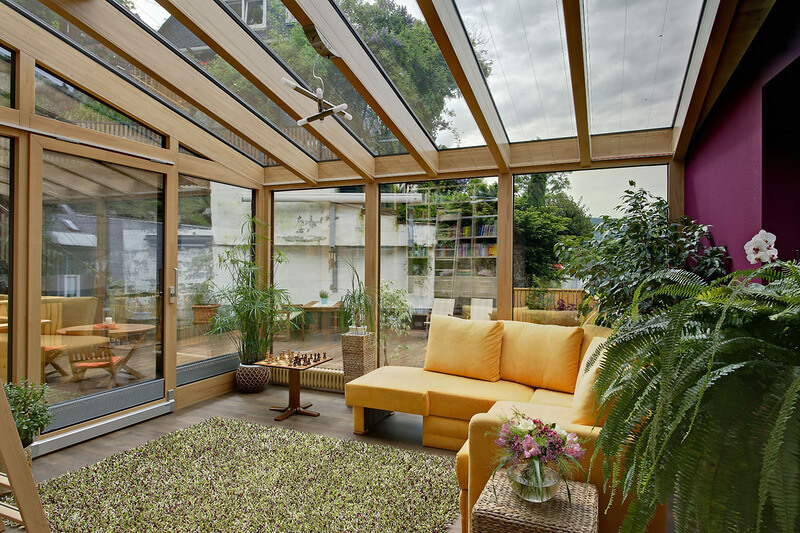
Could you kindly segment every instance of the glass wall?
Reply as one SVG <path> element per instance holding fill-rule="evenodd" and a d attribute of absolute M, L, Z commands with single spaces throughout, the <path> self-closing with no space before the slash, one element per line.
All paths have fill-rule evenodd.
<path fill-rule="evenodd" d="M 584 294 L 582 281 L 564 277 L 554 248 L 562 237 L 573 235 L 591 235 L 595 225 L 602 221 L 603 216 L 617 217 L 622 215 L 616 208 L 630 181 L 658 196 L 665 197 L 667 193 L 667 170 L 665 166 L 651 166 L 620 169 L 605 169 L 563 173 L 515 175 L 514 185 L 513 320 L 547 324 L 575 325 L 579 324 L 578 307 L 583 301 Z"/>
<path fill-rule="evenodd" d="M 322 352 L 334 357 L 334 361 L 321 366 L 342 369 L 338 314 L 341 300 L 351 286 L 353 266 L 363 283 L 364 277 L 365 209 L 365 195 L 361 186 L 326 189 L 276 192 L 274 196 L 274 246 L 286 257 L 286 262 L 276 266 L 274 281 L 278 287 L 288 289 L 293 303 L 297 308 L 286 331 L 275 338 L 274 351 L 291 350 Z"/>
<path fill-rule="evenodd" d="M 478 178 L 419 183 L 381 185 L 381 235 L 380 268 L 382 283 L 380 360 L 382 365 L 422 366 L 424 361 L 428 322 L 431 314 L 446 314 L 474 320 L 496 319 L 497 269 L 497 178 Z"/>
<path fill-rule="evenodd" d="M 36 114 L 112 135 L 161 147 L 164 145 L 164 136 L 112 108 L 37 66 L 35 74 L 35 102 Z"/>
<path fill-rule="evenodd" d="M 41 313 L 42 317 L 41 355 L 42 359 L 41 378 L 52 387 L 51 404 L 95 393 L 162 377 L 161 328 L 162 310 L 161 291 L 163 244 L 163 175 L 147 171 L 60 153 L 45 151 L 44 158 L 42 235 Z"/>
<path fill-rule="evenodd" d="M 251 241 L 251 233 L 248 222 L 252 212 L 252 190 L 188 176 L 181 175 L 179 181 L 178 275 L 177 296 L 178 347 L 177 360 L 178 367 L 225 355 L 236 354 L 236 348 L 226 334 L 210 334 L 211 324 L 220 303 L 215 295 L 219 289 L 228 285 L 227 271 L 219 266 L 220 255 L 233 246 Z M 195 378 L 208 377 L 205 372 Z"/>
<path fill-rule="evenodd" d="M 7 49 L 0 47 L 0 106 L 10 107 L 12 104 L 12 97 L 11 93 L 13 84 L 12 70 L 12 53 Z"/>
<path fill-rule="evenodd" d="M 5 382 L 10 378 L 11 359 L 9 326 L 10 322 L 10 303 L 12 235 L 11 169 L 11 140 L 0 136 L 0 381 Z"/>

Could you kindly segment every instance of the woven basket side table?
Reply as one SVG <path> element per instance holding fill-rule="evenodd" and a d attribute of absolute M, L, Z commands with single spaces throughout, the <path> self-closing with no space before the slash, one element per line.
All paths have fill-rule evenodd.
<path fill-rule="evenodd" d="M 514 493 L 509 484 L 504 471 L 499 471 L 495 478 L 487 483 L 473 509 L 472 516 L 472 533 L 596 533 L 598 529 L 598 494 L 595 485 L 568 480 L 571 496 L 571 504 L 568 498 L 566 486 L 563 482 L 559 491 L 551 500 L 541 503 L 532 503 L 523 500 Z"/>

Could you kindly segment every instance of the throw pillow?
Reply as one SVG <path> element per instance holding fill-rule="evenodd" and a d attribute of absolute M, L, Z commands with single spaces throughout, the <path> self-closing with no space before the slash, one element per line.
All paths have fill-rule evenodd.
<path fill-rule="evenodd" d="M 434 315 L 431 319 L 424 369 L 444 373 L 490 381 L 500 380 L 499 364 L 501 344 L 503 337 L 503 323 L 499 321 L 471 321 L 453 317 Z"/>

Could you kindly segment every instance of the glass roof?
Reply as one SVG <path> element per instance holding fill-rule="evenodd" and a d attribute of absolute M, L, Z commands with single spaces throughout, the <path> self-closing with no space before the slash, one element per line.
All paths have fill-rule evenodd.
<path fill-rule="evenodd" d="M 272 166 L 277 164 L 258 149 L 177 95 L 172 91 L 94 39 L 82 32 L 76 31 L 74 26 L 37 0 L 16 0 L 3 2 L 15 4 L 36 18 L 42 23 L 57 31 L 62 38 L 74 43 L 81 49 L 101 62 L 110 66 L 115 71 L 123 75 L 147 93 L 155 95 L 168 104 L 171 108 L 180 113 L 239 151 L 262 165 Z"/>
<path fill-rule="evenodd" d="M 634 2 L 622 0 L 605 0 L 601 2 L 583 0 L 588 70 L 588 85 L 590 93 L 591 133 L 596 134 L 667 127 L 672 127 L 704 0 L 638 0 Z"/>
<path fill-rule="evenodd" d="M 576 129 L 566 46 L 566 36 L 561 2 L 557 0 L 455 0 L 461 19 L 471 38 L 477 56 L 486 67 L 483 72 L 510 141 L 515 142 L 576 136 Z"/>
<path fill-rule="evenodd" d="M 378 62 L 426 131 L 439 147 L 450 148 L 485 145 L 484 139 L 415 0 L 399 0 L 395 2 L 385 2 L 349 0 L 338 0 L 339 7 Z"/>
<path fill-rule="evenodd" d="M 290 139 L 317 161 L 335 159 L 337 157 L 308 131 L 301 127 L 283 110 L 198 37 L 160 6 L 151 0 L 127 0 L 123 2 L 115 0 L 109 0 L 122 6 L 132 13 L 152 30 L 157 32 L 182 54 L 249 105 L 257 114 Z"/>
<path fill-rule="evenodd" d="M 229 7 L 228 13 L 241 19 L 247 24 L 249 32 L 293 72 L 298 81 L 302 80 L 308 88 L 316 89 L 322 85 L 315 75 L 324 81 L 325 98 L 335 104 L 348 103 L 348 112 L 354 117 L 350 122 L 334 117 L 362 141 L 374 155 L 388 155 L 406 153 L 406 149 L 385 125 L 364 99 L 337 68 L 329 61 L 320 57 L 310 45 L 300 25 L 291 15 L 279 0 L 216 0 L 218 4 Z"/>

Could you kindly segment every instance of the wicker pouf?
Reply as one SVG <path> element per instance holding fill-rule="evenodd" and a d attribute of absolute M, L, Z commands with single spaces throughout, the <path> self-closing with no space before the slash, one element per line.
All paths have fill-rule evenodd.
<path fill-rule="evenodd" d="M 472 533 L 565 533 L 569 532 L 584 533 L 596 533 L 598 529 L 598 494 L 595 485 L 572 481 L 568 481 L 571 494 L 571 504 L 568 498 L 566 487 L 563 483 L 557 495 L 547 502 L 541 503 L 532 503 L 523 500 L 514 493 L 509 484 L 504 471 L 500 471 L 494 478 L 488 482 L 472 511 Z"/>
<path fill-rule="evenodd" d="M 368 333 L 364 335 L 342 334 L 341 336 L 344 377 L 345 384 L 375 369 L 376 363 L 375 337 L 374 333 Z"/>

